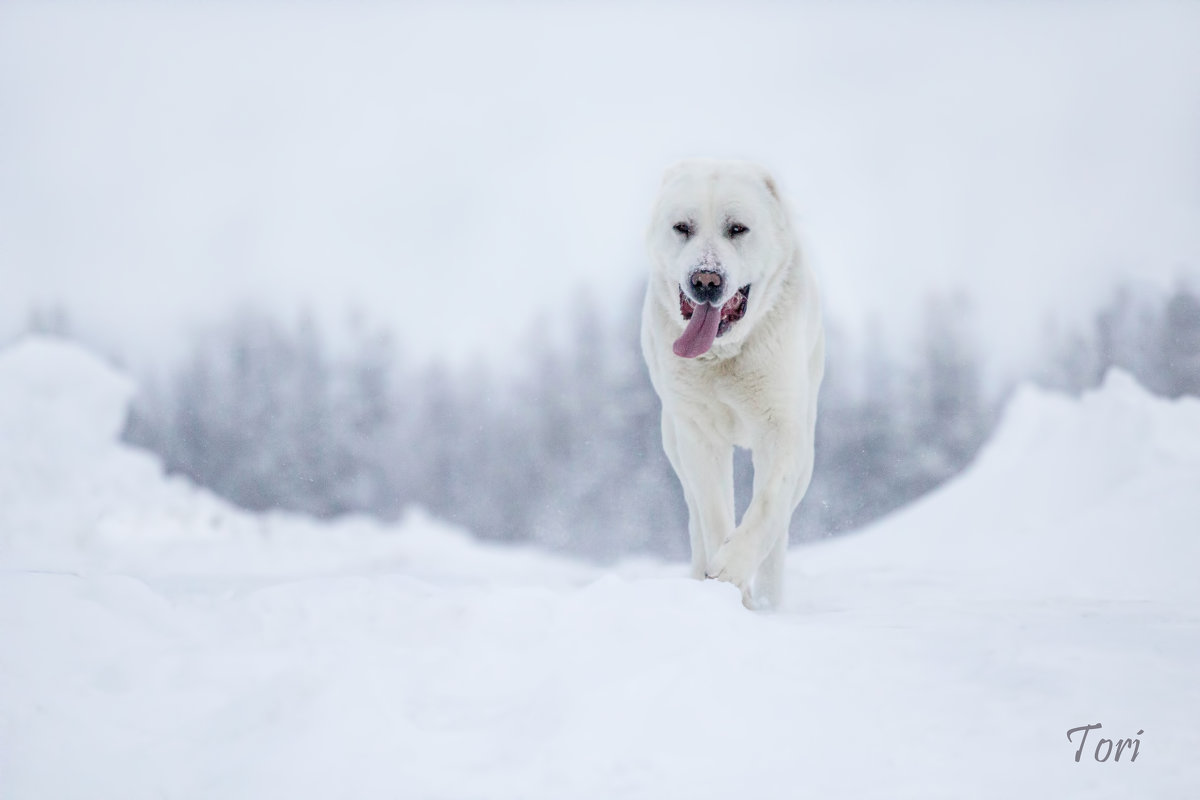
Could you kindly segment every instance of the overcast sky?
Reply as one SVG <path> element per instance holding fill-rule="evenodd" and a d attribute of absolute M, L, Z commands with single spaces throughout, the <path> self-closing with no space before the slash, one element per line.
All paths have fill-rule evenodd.
<path fill-rule="evenodd" d="M 443 5 L 308 3 L 51 4 L 0 2 L 0 337 L 16 331 L 34 305 L 62 304 L 80 329 L 137 360 L 176 353 L 192 329 L 248 299 L 289 314 L 307 305 L 332 321 L 354 306 L 398 332 L 408 352 L 421 358 L 511 358 L 543 319 L 566 320 L 580 287 L 613 313 L 626 309 L 646 266 L 642 241 L 648 210 L 664 165 L 697 154 L 747 158 L 768 164 L 793 202 L 831 314 L 854 330 L 873 314 L 901 341 L 925 294 L 964 288 L 974 296 L 979 339 L 1004 362 L 1037 348 L 1046 314 L 1080 321 L 1121 275 L 1164 288 L 1200 266 L 1200 3 L 759 4 Z"/>

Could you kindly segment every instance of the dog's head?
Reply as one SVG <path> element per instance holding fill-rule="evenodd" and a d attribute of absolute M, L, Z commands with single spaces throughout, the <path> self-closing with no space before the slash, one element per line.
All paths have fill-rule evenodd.
<path fill-rule="evenodd" d="M 688 160 L 675 165 L 666 172 L 646 239 L 652 260 L 651 291 L 659 303 L 677 320 L 681 335 L 674 345 L 676 355 L 691 358 L 708 351 L 716 338 L 743 339 L 765 307 L 764 301 L 793 251 L 790 221 L 773 180 L 765 170 L 753 164 L 733 161 Z"/>

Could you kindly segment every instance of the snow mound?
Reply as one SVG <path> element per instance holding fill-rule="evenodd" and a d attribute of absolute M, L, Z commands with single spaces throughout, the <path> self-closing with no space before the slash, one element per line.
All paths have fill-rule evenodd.
<path fill-rule="evenodd" d="M 969 491 L 973 499 L 994 498 L 993 510 L 1014 517 L 1057 515 L 1070 510 L 1103 504 L 1121 486 L 1165 467 L 1172 469 L 1200 469 L 1200 401 L 1190 397 L 1172 401 L 1152 396 L 1128 373 L 1114 369 L 1108 374 L 1102 386 L 1077 400 L 1031 387 L 1022 387 L 1009 405 L 999 430 L 984 450 L 976 466 L 964 474 L 957 491 Z M 988 488 L 997 483 L 1007 484 L 1010 498 L 1002 498 Z"/>
<path fill-rule="evenodd" d="M 133 388 L 128 380 L 81 349 L 54 340 L 34 337 L 27 339 L 3 353 L 0 363 L 0 435 L 10 458 L 52 466 L 67 460 L 84 459 L 113 444 L 124 423 Z"/>
<path fill-rule="evenodd" d="M 408 563 L 423 574 L 493 576 L 498 580 L 516 580 L 535 575 L 546 580 L 592 574 L 570 563 L 527 550 L 483 547 L 463 531 L 434 520 L 419 509 L 411 509 L 399 525 L 388 526 L 364 517 L 345 518 L 335 525 L 288 513 L 250 514 L 181 478 L 167 476 L 155 456 L 119 442 L 134 389 L 126 378 L 79 347 L 59 340 L 31 337 L 0 353 L 0 528 L 0 567 L 68 571 L 115 570 L 181 577 L 221 575 L 224 579 L 255 580 L 268 576 L 385 568 Z"/>
<path fill-rule="evenodd" d="M 1145 596 L 1168 597 L 1180 602 L 1197 599 L 1195 576 L 1200 563 L 1200 403 L 1192 397 L 1171 401 L 1151 395 L 1126 373 L 1114 369 L 1099 388 L 1076 399 L 1032 387 L 1021 387 L 1009 404 L 994 436 L 964 473 L 916 503 L 843 542 L 830 543 L 830 551 L 845 550 L 850 559 L 912 570 L 971 575 L 979 583 L 996 582 L 1033 591 L 1136 601 Z"/>
<path fill-rule="evenodd" d="M 1078 401 L 1028 389 L 1015 396 L 995 439 L 959 479 L 866 532 L 794 551 L 789 564 L 789 606 L 773 616 L 745 612 L 732 586 L 684 579 L 685 567 L 640 561 L 608 572 L 528 551 L 489 547 L 416 511 L 396 527 L 357 518 L 328 524 L 285 514 L 251 515 L 164 473 L 156 460 L 117 441 L 131 388 L 123 378 L 71 346 L 33 339 L 0 354 L 0 796 L 7 798 L 480 798 L 843 797 L 847 798 L 1186 797 L 1200 782 L 1194 709 L 1200 706 L 1200 583 L 1196 582 L 1200 471 L 1200 403 L 1151 398 L 1121 373 Z M 1097 763 L 1092 751 L 1099 738 L 1140 738 L 1139 760 Z M 1100 722 L 1078 764 L 1067 730 Z"/>

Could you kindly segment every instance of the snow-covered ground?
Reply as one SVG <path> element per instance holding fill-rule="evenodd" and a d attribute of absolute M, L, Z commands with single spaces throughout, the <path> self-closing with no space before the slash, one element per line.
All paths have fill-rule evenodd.
<path fill-rule="evenodd" d="M 0 357 L 0 798 L 730 798 L 1193 797 L 1200 786 L 1200 402 L 1153 399 L 1120 373 L 1080 401 L 1025 389 L 1014 399 L 994 440 L 962 478 L 866 532 L 792 551 L 788 606 L 772 616 L 747 612 L 727 585 L 689 581 L 682 565 L 636 562 L 605 570 L 528 551 L 490 547 L 416 512 L 395 528 L 357 519 L 330 525 L 285 515 L 252 516 L 161 472 L 155 460 L 116 441 L 132 388 L 126 380 L 79 349 L 30 339 Z M 1093 760 L 1098 737 L 1140 739 L 1137 762 Z M 1099 721 L 1078 764 L 1066 730 Z"/>

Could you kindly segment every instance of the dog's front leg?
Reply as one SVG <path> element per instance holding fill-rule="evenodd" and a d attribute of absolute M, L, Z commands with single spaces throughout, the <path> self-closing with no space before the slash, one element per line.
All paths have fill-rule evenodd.
<path fill-rule="evenodd" d="M 734 507 L 732 465 L 732 445 L 721 441 L 708 432 L 685 420 L 678 420 L 663 414 L 663 435 L 665 448 L 683 488 L 689 515 L 689 533 L 692 552 L 692 576 L 698 579 L 705 578 L 710 558 L 734 529 Z"/>
<path fill-rule="evenodd" d="M 735 584 L 742 591 L 744 604 L 751 608 L 750 583 L 759 567 L 773 550 L 780 563 L 772 565 L 772 572 L 782 571 L 782 550 L 786 545 L 791 515 L 807 488 L 812 472 L 812 438 L 794 429 L 776 428 L 757 442 L 752 453 L 754 472 L 753 497 L 740 525 L 721 545 L 709 562 L 708 576 Z M 777 603 L 780 595 L 779 574 L 768 575 L 767 602 Z"/>

